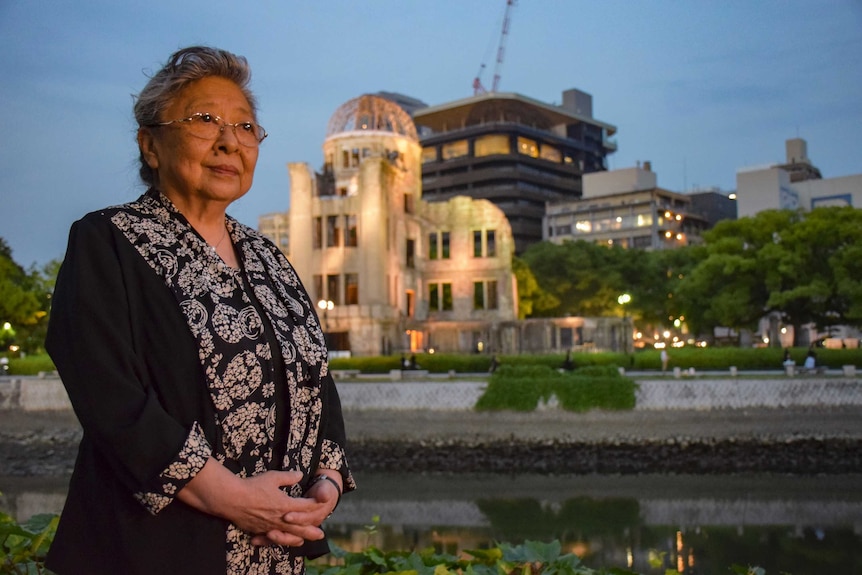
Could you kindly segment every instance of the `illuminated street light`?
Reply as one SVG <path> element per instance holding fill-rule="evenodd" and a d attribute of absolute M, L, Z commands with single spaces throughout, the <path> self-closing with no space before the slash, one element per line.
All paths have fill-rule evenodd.
<path fill-rule="evenodd" d="M 623 322 L 622 323 L 622 333 L 624 334 L 628 324 L 625 306 L 632 301 L 631 295 L 627 293 L 623 293 L 618 296 L 617 300 L 622 309 Z M 629 334 L 625 338 L 623 342 L 623 352 L 628 353 L 631 348 L 632 340 L 632 334 L 634 330 L 632 325 L 629 329 Z"/>
<path fill-rule="evenodd" d="M 318 307 L 322 310 L 323 320 L 323 326 L 324 336 L 326 341 L 327 347 L 329 346 L 328 327 L 328 320 L 327 316 L 329 311 L 333 310 L 335 305 L 333 301 L 329 300 L 322 299 L 318 301 Z"/>

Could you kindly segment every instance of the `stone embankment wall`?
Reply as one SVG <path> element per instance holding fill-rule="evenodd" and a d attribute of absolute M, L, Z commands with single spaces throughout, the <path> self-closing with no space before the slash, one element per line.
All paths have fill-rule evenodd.
<path fill-rule="evenodd" d="M 636 410 L 697 409 L 701 410 L 733 408 L 862 405 L 862 383 L 855 375 L 842 377 L 813 375 L 792 377 L 748 378 L 741 374 L 736 377 L 716 377 L 707 375 L 682 378 L 671 377 L 642 379 L 632 376 L 638 383 Z M 348 410 L 381 409 L 471 410 L 487 384 L 482 381 L 459 381 L 456 376 L 452 379 L 429 379 L 425 381 L 341 381 L 337 383 L 343 407 Z M 0 379 L 0 409 L 16 409 L 25 411 L 70 410 L 71 406 L 60 379 L 54 375 Z"/>

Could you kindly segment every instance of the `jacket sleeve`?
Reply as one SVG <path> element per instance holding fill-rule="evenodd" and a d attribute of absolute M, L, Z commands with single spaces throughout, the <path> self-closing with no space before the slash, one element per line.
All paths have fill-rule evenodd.
<path fill-rule="evenodd" d="M 323 410 L 325 410 L 325 425 L 319 468 L 337 470 L 342 476 L 345 493 L 356 489 L 356 484 L 349 467 L 346 452 L 346 435 L 340 401 L 334 381 L 331 374 L 327 372 L 322 378 L 321 384 L 325 387 Z"/>
<path fill-rule="evenodd" d="M 57 278 L 46 342 L 46 347 L 56 366 L 87 439 L 93 442 L 110 472 L 152 513 L 157 513 L 171 502 L 176 494 L 203 466 L 212 451 L 199 425 L 184 426 L 164 408 L 155 389 L 147 382 L 144 352 L 137 349 L 129 295 L 142 288 L 133 284 L 134 274 L 129 273 L 129 254 L 123 254 L 107 216 L 92 214 L 73 225 L 65 258 Z"/>

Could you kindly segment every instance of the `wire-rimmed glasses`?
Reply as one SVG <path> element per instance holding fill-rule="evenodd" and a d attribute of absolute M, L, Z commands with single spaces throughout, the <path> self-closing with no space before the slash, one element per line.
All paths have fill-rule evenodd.
<path fill-rule="evenodd" d="M 146 127 L 158 127 L 176 124 L 188 126 L 189 133 L 196 137 L 211 140 L 216 140 L 226 127 L 232 127 L 235 137 L 240 144 L 247 147 L 257 147 L 268 135 L 265 129 L 258 124 L 249 121 L 233 123 L 226 122 L 219 116 L 203 112 L 199 112 L 187 117 L 169 121 L 150 124 Z"/>

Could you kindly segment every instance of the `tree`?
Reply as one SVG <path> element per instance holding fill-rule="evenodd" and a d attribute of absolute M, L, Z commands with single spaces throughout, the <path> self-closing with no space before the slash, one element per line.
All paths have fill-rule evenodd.
<path fill-rule="evenodd" d="M 534 315 L 549 316 L 600 316 L 614 313 L 617 308 L 617 297 L 626 288 L 618 269 L 621 248 L 612 249 L 581 241 L 558 244 L 543 242 L 532 245 L 522 256 L 537 280 L 541 288 L 559 300 L 559 305 L 546 309 L 534 309 Z"/>
<path fill-rule="evenodd" d="M 521 258 L 513 257 L 512 268 L 517 281 L 518 297 L 518 315 L 520 319 L 532 316 L 534 312 L 540 312 L 557 307 L 560 302 L 555 296 L 547 292 L 540 286 L 528 265 Z"/>
<path fill-rule="evenodd" d="M 751 217 L 721 221 L 711 230 L 704 233 L 705 244 L 701 254 L 702 258 L 679 283 L 678 291 L 687 308 L 687 318 L 703 330 L 724 326 L 736 329 L 753 329 L 761 318 L 774 309 L 769 306 L 770 285 L 775 283 L 775 268 L 776 250 L 770 247 L 800 217 L 798 213 L 787 210 L 768 210 Z"/>
<path fill-rule="evenodd" d="M 11 250 L 3 238 L 0 238 L 0 328 L 8 322 L 12 328 L 5 333 L 14 332 L 14 340 L 2 342 L 5 348 L 12 343 L 20 346 L 22 350 L 32 352 L 41 350 L 44 344 L 44 332 L 47 325 L 50 296 L 59 266 L 59 262 L 55 261 L 49 263 L 40 270 L 34 269 L 27 271 L 13 260 Z"/>
<path fill-rule="evenodd" d="M 860 283 L 862 276 L 862 212 L 851 207 L 822 207 L 800 215 L 800 219 L 781 233 L 776 234 L 773 245 L 764 249 L 764 261 L 769 263 L 768 285 L 770 296 L 767 304 L 769 308 L 779 310 L 784 321 L 794 326 L 798 335 L 801 324 L 814 323 L 822 330 L 838 324 L 861 325 L 859 298 L 862 294 Z"/>

